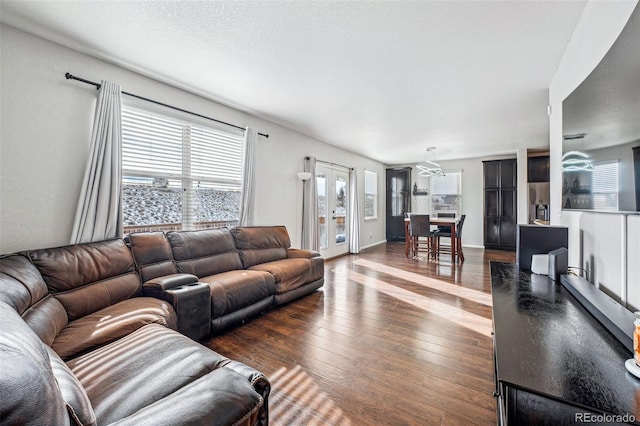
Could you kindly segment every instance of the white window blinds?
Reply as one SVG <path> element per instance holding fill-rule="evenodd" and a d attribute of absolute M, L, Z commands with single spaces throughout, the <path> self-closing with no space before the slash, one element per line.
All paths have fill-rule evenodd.
<path fill-rule="evenodd" d="M 123 149 L 123 210 L 125 233 L 144 230 L 161 230 L 194 229 L 232 225 L 236 224 L 239 216 L 239 199 L 242 177 L 242 135 L 229 133 L 173 117 L 124 106 L 122 114 Z"/>
<path fill-rule="evenodd" d="M 181 124 L 128 109 L 123 109 L 122 113 L 123 153 L 123 169 L 129 174 L 141 174 L 145 176 L 167 177 L 182 178 L 182 138 L 183 128 Z"/>
<path fill-rule="evenodd" d="M 377 172 L 365 169 L 364 173 L 365 183 L 365 201 L 364 205 L 365 215 L 365 219 L 373 219 L 377 218 Z"/>
<path fill-rule="evenodd" d="M 618 169 L 619 163 L 617 159 L 610 161 L 595 163 L 592 175 L 593 208 L 597 210 L 618 210 Z"/>
<path fill-rule="evenodd" d="M 431 214 L 435 216 L 444 215 L 452 215 L 459 216 L 461 213 L 461 187 L 462 171 L 447 171 L 444 176 L 430 176 L 431 192 Z"/>
<path fill-rule="evenodd" d="M 242 181 L 242 139 L 232 135 L 221 134 L 220 132 L 193 126 L 191 130 L 191 173 L 194 179 L 216 185 L 220 188 L 239 189 Z"/>

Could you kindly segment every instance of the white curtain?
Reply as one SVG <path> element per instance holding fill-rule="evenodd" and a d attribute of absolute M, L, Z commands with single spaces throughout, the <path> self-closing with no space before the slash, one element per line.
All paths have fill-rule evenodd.
<path fill-rule="evenodd" d="M 311 173 L 311 177 L 304 182 L 303 193 L 303 207 L 302 230 L 302 248 L 312 250 L 319 251 L 318 207 L 317 200 L 316 161 L 316 157 L 306 157 L 304 171 Z"/>
<path fill-rule="evenodd" d="M 255 217 L 255 188 L 256 184 L 255 177 L 255 161 L 257 141 L 258 134 L 256 130 L 248 126 L 245 131 L 245 136 L 243 156 L 243 178 L 241 194 L 239 226 L 253 226 L 256 224 Z"/>
<path fill-rule="evenodd" d="M 357 172 L 353 167 L 349 173 L 349 192 L 350 196 L 349 203 L 350 208 L 349 213 L 349 245 L 350 253 L 356 254 L 360 252 L 360 220 L 358 200 L 359 199 L 357 189 Z"/>
<path fill-rule="evenodd" d="M 70 241 L 72 244 L 95 241 L 123 236 L 121 189 L 122 183 L 121 149 L 122 144 L 121 125 L 121 89 L 119 85 L 103 80 L 99 89 L 91 139 L 90 153 L 84 176 L 72 233 Z"/>

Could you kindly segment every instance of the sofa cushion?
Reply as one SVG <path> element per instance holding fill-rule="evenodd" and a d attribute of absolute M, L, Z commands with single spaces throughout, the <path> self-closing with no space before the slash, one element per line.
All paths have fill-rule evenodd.
<path fill-rule="evenodd" d="M 239 255 L 236 249 L 234 240 L 228 228 L 226 228 L 192 231 L 180 231 L 166 233 L 171 246 L 173 255 L 179 272 L 203 277 L 238 269 L 244 269 Z"/>
<path fill-rule="evenodd" d="M 52 368 L 53 373 L 70 415 L 77 425 L 88 426 L 96 425 L 96 420 L 94 412 L 85 390 L 81 384 L 71 371 L 54 350 L 47 346 L 46 348 Z"/>
<path fill-rule="evenodd" d="M 232 230 L 233 235 L 243 263 L 244 267 L 248 268 L 257 264 L 283 259 L 287 257 L 287 250 L 291 245 L 288 233 L 284 226 L 258 226 L 254 227 L 237 227 Z"/>
<path fill-rule="evenodd" d="M 60 302 L 51 295 L 49 295 L 25 311 L 23 315 L 23 319 L 35 332 L 38 336 L 46 345 L 51 346 L 56 337 L 68 324 L 68 320 L 66 311 Z"/>
<path fill-rule="evenodd" d="M 301 258 L 294 258 L 278 260 L 270 262 L 258 264 L 250 268 L 250 270 L 270 272 L 275 278 L 276 293 L 281 294 L 306 284 L 317 280 L 323 277 L 324 273 L 324 263 L 322 257 L 315 257 L 311 259 Z"/>
<path fill-rule="evenodd" d="M 273 277 L 268 273 L 258 271 L 239 270 L 235 271 L 230 271 L 206 277 L 202 277 L 199 281 L 209 284 L 211 291 L 211 304 L 212 310 L 211 315 L 213 319 L 218 318 L 222 316 L 241 309 L 272 296 L 275 294 L 275 282 Z"/>
<path fill-rule="evenodd" d="M 23 320 L 31 327 L 45 344 L 51 345 L 56 335 L 66 326 L 68 321 L 65 309 L 55 298 L 48 294 L 47 286 L 37 269 L 25 256 L 14 254 L 0 257 L 0 299 L 16 310 L 18 314 L 22 315 Z"/>
<path fill-rule="evenodd" d="M 168 240 L 163 232 L 145 232 L 129 234 L 126 238 L 130 245 L 131 251 L 140 274 L 143 283 L 158 277 L 177 273 L 177 268 L 173 260 L 172 250 Z"/>
<path fill-rule="evenodd" d="M 103 241 L 30 251 L 28 255 L 43 277 L 49 290 L 62 304 L 67 312 L 69 322 L 129 298 L 141 295 L 141 283 L 135 269 L 132 255 L 122 239 L 114 239 Z"/>
<path fill-rule="evenodd" d="M 165 327 L 152 324 L 141 328 L 131 334 L 108 345 L 69 361 L 68 366 L 85 388 L 94 409 L 98 424 L 109 424 L 124 418 L 123 424 L 220 424 L 224 421 L 232 424 L 262 404 L 262 399 L 252 388 L 249 381 L 239 374 L 225 367 L 230 361 L 225 357 L 202 346 L 188 338 Z M 174 417 L 189 411 L 189 421 Z"/>
<path fill-rule="evenodd" d="M 0 257 L 0 300 L 8 304 L 12 307 L 21 315 L 29 308 L 48 295 L 48 289 L 40 273 L 27 257 L 16 254 L 12 254 Z"/>
<path fill-rule="evenodd" d="M 146 325 L 154 323 L 176 330 L 177 326 L 177 321 L 175 312 L 169 303 L 159 299 L 147 297 L 139 297 L 126 300 L 110 306 L 71 322 L 61 331 L 52 343 L 52 348 L 65 360 L 87 351 L 106 344 L 129 334 Z"/>
<path fill-rule="evenodd" d="M 2 323 L 0 330 L 0 417 L 2 424 L 17 425 L 61 425 L 68 424 L 69 420 L 66 407 L 54 376 L 52 367 L 45 346 L 33 331 L 22 319 L 16 310 L 4 302 L 0 300 L 0 316 Z"/>

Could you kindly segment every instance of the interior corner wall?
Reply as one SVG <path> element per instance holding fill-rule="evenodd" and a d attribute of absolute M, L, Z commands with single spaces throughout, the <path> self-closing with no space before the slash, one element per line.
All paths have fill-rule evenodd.
<path fill-rule="evenodd" d="M 527 149 L 520 149 L 517 153 L 517 192 L 518 196 L 517 201 L 517 224 L 529 224 L 529 209 L 530 205 L 529 196 L 528 173 L 528 153 Z"/>
<path fill-rule="evenodd" d="M 303 157 L 311 155 L 321 160 L 343 164 L 356 169 L 361 211 L 364 204 L 364 168 L 377 171 L 379 194 L 384 192 L 384 166 L 380 163 L 297 133 L 286 128 L 118 66 L 61 46 L 2 24 L 0 28 L 0 124 L 0 253 L 55 246 L 68 244 L 74 218 L 88 151 L 97 91 L 91 86 L 75 81 L 65 80 L 64 73 L 68 72 L 93 81 L 108 80 L 118 83 L 127 91 L 242 126 L 251 126 L 271 137 L 259 138 L 257 150 L 257 201 L 256 216 L 259 225 L 286 225 L 293 245 L 300 246 L 302 214 L 302 184 L 296 173 L 303 170 Z M 385 217 L 381 215 L 377 220 L 360 221 L 362 246 L 385 241 Z M 384 197 L 379 196 L 378 211 L 384 213 Z"/>
<path fill-rule="evenodd" d="M 589 0 L 578 23 L 549 87 L 549 103 L 551 107 L 550 124 L 550 216 L 552 225 L 566 225 L 569 229 L 569 265 L 593 269 L 594 276 L 590 277 L 593 282 L 620 299 L 626 299 L 628 305 L 640 306 L 640 283 L 638 274 L 632 275 L 628 273 L 630 265 L 637 264 L 640 257 L 639 246 L 635 243 L 629 243 L 630 230 L 638 227 L 637 218 L 623 214 L 567 211 L 562 210 L 561 202 L 562 180 L 561 166 L 562 148 L 562 102 L 591 72 L 606 54 L 621 32 L 636 6 L 637 1 L 615 2 L 602 2 L 595 0 Z"/>

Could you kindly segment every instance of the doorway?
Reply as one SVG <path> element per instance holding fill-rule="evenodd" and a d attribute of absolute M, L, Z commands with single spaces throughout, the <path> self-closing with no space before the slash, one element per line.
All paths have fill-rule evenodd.
<path fill-rule="evenodd" d="M 386 170 L 386 237 L 387 241 L 405 241 L 405 214 L 411 211 L 411 168 L 395 168 Z"/>
<path fill-rule="evenodd" d="M 318 164 L 316 168 L 316 175 L 318 194 L 318 213 L 319 233 L 320 253 L 326 259 L 346 254 L 349 250 L 349 232 L 347 215 L 349 210 L 349 172 L 343 168 L 335 166 Z"/>

